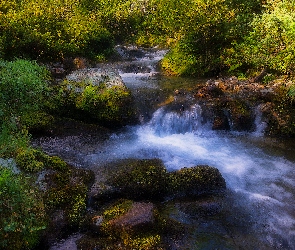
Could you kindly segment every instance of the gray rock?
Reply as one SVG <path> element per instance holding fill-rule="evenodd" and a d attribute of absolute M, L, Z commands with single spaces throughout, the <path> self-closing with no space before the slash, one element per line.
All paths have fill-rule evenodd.
<path fill-rule="evenodd" d="M 88 82 L 93 85 L 96 86 L 100 86 L 98 85 L 104 84 L 108 87 L 116 86 L 120 86 L 124 87 L 125 85 L 122 80 L 121 76 L 119 75 L 118 71 L 114 70 L 97 68 L 89 68 L 85 69 L 81 69 L 77 70 L 66 76 L 66 79 L 69 81 L 80 82 L 85 81 L 83 82 Z"/>

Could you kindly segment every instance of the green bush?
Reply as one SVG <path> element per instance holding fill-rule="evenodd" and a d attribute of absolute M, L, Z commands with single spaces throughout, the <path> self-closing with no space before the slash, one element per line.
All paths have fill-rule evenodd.
<path fill-rule="evenodd" d="M 19 126 L 21 116 L 38 110 L 41 108 L 47 88 L 48 72 L 45 68 L 40 66 L 36 62 L 32 62 L 25 60 L 19 59 L 11 62 L 0 61 L 0 117 L 3 122 L 11 123 L 13 121 Z"/>
<path fill-rule="evenodd" d="M 261 4 L 256 0 L 244 2 L 219 0 L 211 1 L 204 1 L 200 0 L 190 4 L 185 12 L 186 18 L 180 21 L 182 27 L 179 31 L 178 38 L 175 45 L 162 62 L 162 66 L 168 73 L 178 75 L 196 75 L 200 76 L 213 74 L 217 74 L 226 69 L 226 57 L 227 51 L 233 47 L 232 43 L 241 39 L 242 34 L 247 34 L 249 20 L 253 17 L 253 12 L 259 12 L 261 8 Z M 169 26 L 173 27 L 173 20 Z"/>
<path fill-rule="evenodd" d="M 40 233 L 46 228 L 44 207 L 40 196 L 37 190 L 32 187 L 25 178 L 20 175 L 13 174 L 11 170 L 6 168 L 0 167 L 0 214 L 1 212 L 0 221 L 0 248 L 9 250 L 30 249 L 38 243 Z"/>
<path fill-rule="evenodd" d="M 19 131 L 16 126 L 13 126 L 16 124 L 2 124 L 0 128 L 1 128 L 0 135 L 0 157 L 7 158 L 14 157 L 19 149 L 22 148 L 28 147 L 29 143 L 29 137 L 26 130 L 22 131 Z"/>
<path fill-rule="evenodd" d="M 287 1 L 268 1 L 265 11 L 260 15 L 256 15 L 251 24 L 252 31 L 248 35 L 244 37 L 244 41 L 236 44 L 229 61 L 231 65 L 246 65 L 248 68 L 256 70 L 266 69 L 267 70 L 285 74 L 289 73 L 294 74 L 295 65 L 294 62 L 295 57 L 294 55 L 295 21 L 295 3 L 292 1 Z"/>
<path fill-rule="evenodd" d="M 102 54 L 105 55 L 110 52 L 113 46 L 113 39 L 109 32 L 100 24 L 99 16 L 96 12 L 84 10 L 81 6 L 83 2 L 82 0 L 71 0 L 67 1 L 57 0 L 51 0 L 47 1 L 39 0 L 24 0 L 10 3 L 5 1 L 0 8 L 0 19 L 1 35 L 4 40 L 4 57 L 9 58 L 22 56 L 33 59 L 61 59 L 65 57 L 79 55 L 86 55 L 89 57 L 94 57 Z"/>

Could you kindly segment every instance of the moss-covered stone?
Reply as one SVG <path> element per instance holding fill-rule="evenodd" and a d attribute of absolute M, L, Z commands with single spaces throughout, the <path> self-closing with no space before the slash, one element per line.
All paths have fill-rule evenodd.
<path fill-rule="evenodd" d="M 18 150 L 16 157 L 16 163 L 19 168 L 26 172 L 37 172 L 44 168 L 44 162 L 38 157 L 40 153 L 39 151 L 32 148 L 22 148 Z"/>
<path fill-rule="evenodd" d="M 233 130 L 242 131 L 249 131 L 253 129 L 254 123 L 254 116 L 251 109 L 248 104 L 244 101 L 239 99 L 238 99 L 227 101 L 225 107 L 229 110 L 230 114 L 230 119 L 232 124 L 232 128 Z"/>
<path fill-rule="evenodd" d="M 54 87 L 52 91 L 52 99 L 48 106 L 52 113 L 54 114 L 88 122 L 95 122 L 110 127 L 117 127 L 136 122 L 136 112 L 133 103 L 133 99 L 129 90 L 123 85 L 108 86 L 105 84 L 95 85 L 90 81 L 79 81 L 81 82 L 65 80 L 62 83 Z"/>
<path fill-rule="evenodd" d="M 177 171 L 169 173 L 169 195 L 175 198 L 188 197 L 194 197 L 205 194 L 217 192 L 224 191 L 226 187 L 226 184 L 224 179 L 217 168 L 212 167 L 205 165 L 197 166 L 190 168 L 183 168 Z"/>
<path fill-rule="evenodd" d="M 131 160 L 133 159 L 120 163 L 117 169 L 107 180 L 107 184 L 115 188 L 115 191 L 119 193 L 123 197 L 134 199 L 162 199 L 165 195 L 167 191 L 167 172 L 165 167 L 161 161 L 157 159 L 143 160 Z"/>
<path fill-rule="evenodd" d="M 29 132 L 33 134 L 40 133 L 45 133 L 49 131 L 53 125 L 54 123 L 54 117 L 51 115 L 44 112 L 36 112 L 32 113 L 29 113 L 22 116 L 21 117 L 21 124 L 27 128 Z"/>
<path fill-rule="evenodd" d="M 101 216 L 95 216 L 93 220 L 99 219 L 99 234 L 88 234 L 81 239 L 78 243 L 79 249 L 91 249 L 95 248 L 104 249 L 148 249 L 164 249 L 162 242 L 161 229 L 156 223 L 155 217 L 157 214 L 153 203 L 134 202 L 130 200 L 120 199 L 102 210 Z"/>

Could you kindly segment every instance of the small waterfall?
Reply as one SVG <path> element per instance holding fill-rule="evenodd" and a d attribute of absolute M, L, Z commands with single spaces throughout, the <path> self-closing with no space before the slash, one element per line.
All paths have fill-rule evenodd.
<path fill-rule="evenodd" d="M 262 113 L 261 108 L 262 110 L 262 105 L 258 105 L 255 109 L 255 120 L 254 122 L 255 126 L 255 130 L 253 134 L 256 136 L 263 136 L 264 134 L 264 132 L 267 126 L 267 124 L 263 119 Z"/>
<path fill-rule="evenodd" d="M 195 104 L 191 106 L 185 111 L 183 105 L 179 110 L 167 112 L 165 108 L 161 108 L 156 111 L 148 125 L 153 129 L 158 136 L 164 136 L 174 134 L 179 134 L 190 133 L 195 131 L 199 128 L 201 120 L 201 115 L 202 111 L 200 105 Z"/>

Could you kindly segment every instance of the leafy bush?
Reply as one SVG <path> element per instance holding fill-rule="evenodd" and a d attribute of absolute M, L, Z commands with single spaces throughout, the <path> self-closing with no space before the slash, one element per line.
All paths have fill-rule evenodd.
<path fill-rule="evenodd" d="M 21 148 L 23 148 L 28 147 L 29 143 L 29 137 L 26 131 L 18 131 L 16 127 L 14 125 L 16 124 L 2 124 L 0 128 L 1 128 L 0 135 L 0 157 L 6 158 L 13 157 L 15 156 L 17 151 Z"/>
<path fill-rule="evenodd" d="M 46 228 L 44 207 L 38 191 L 31 186 L 26 179 L 20 175 L 13 174 L 11 170 L 7 168 L 0 167 L 0 211 L 1 215 L 0 220 L 0 248 L 9 250 L 28 249 L 32 247 L 38 243 L 40 233 Z"/>
<path fill-rule="evenodd" d="M 23 56 L 34 59 L 44 58 L 53 59 L 60 59 L 68 56 L 77 55 L 87 55 L 89 57 L 94 57 L 100 54 L 106 55 L 113 46 L 113 41 L 109 32 L 101 26 L 99 16 L 94 12 L 85 10 L 81 6 L 83 1 L 71 0 L 67 1 L 57 0 L 51 0 L 47 1 L 39 0 L 25 0 L 16 2 L 18 4 L 5 2 L 0 9 L 3 15 L 0 15 L 0 24 L 2 28 L 2 37 L 5 41 L 4 56 L 10 58 L 17 56 Z"/>
<path fill-rule="evenodd" d="M 13 121 L 16 125 L 20 125 L 20 116 L 40 109 L 44 99 L 44 93 L 46 92 L 48 76 L 48 71 L 43 67 L 39 66 L 36 62 L 32 62 L 21 59 L 9 62 L 0 61 L 0 117 L 3 122 L 11 123 Z"/>
<path fill-rule="evenodd" d="M 232 65 L 236 64 L 245 65 L 249 68 L 253 68 L 257 70 L 266 69 L 270 71 L 273 71 L 284 74 L 289 73 L 293 74 L 295 67 L 294 61 L 295 57 L 294 55 L 295 21 L 295 3 L 292 1 L 287 1 L 269 1 L 264 12 L 260 15 L 256 15 L 251 24 L 252 31 L 246 36 L 243 42 L 237 43 L 231 57 L 232 61 L 230 62 Z"/>
<path fill-rule="evenodd" d="M 226 65 L 226 52 L 232 48 L 232 42 L 237 41 L 241 39 L 241 35 L 247 33 L 248 28 L 247 23 L 253 16 L 254 11 L 260 12 L 260 5 L 257 0 L 250 1 L 246 4 L 235 1 L 216 0 L 214 1 L 196 1 L 187 8 L 185 13 L 186 19 L 179 21 L 182 26 L 179 32 L 176 44 L 164 59 L 162 63 L 162 67 L 171 74 L 180 75 L 205 75 L 216 74 L 225 69 Z M 171 25 L 173 28 L 173 21 L 171 21 Z"/>

